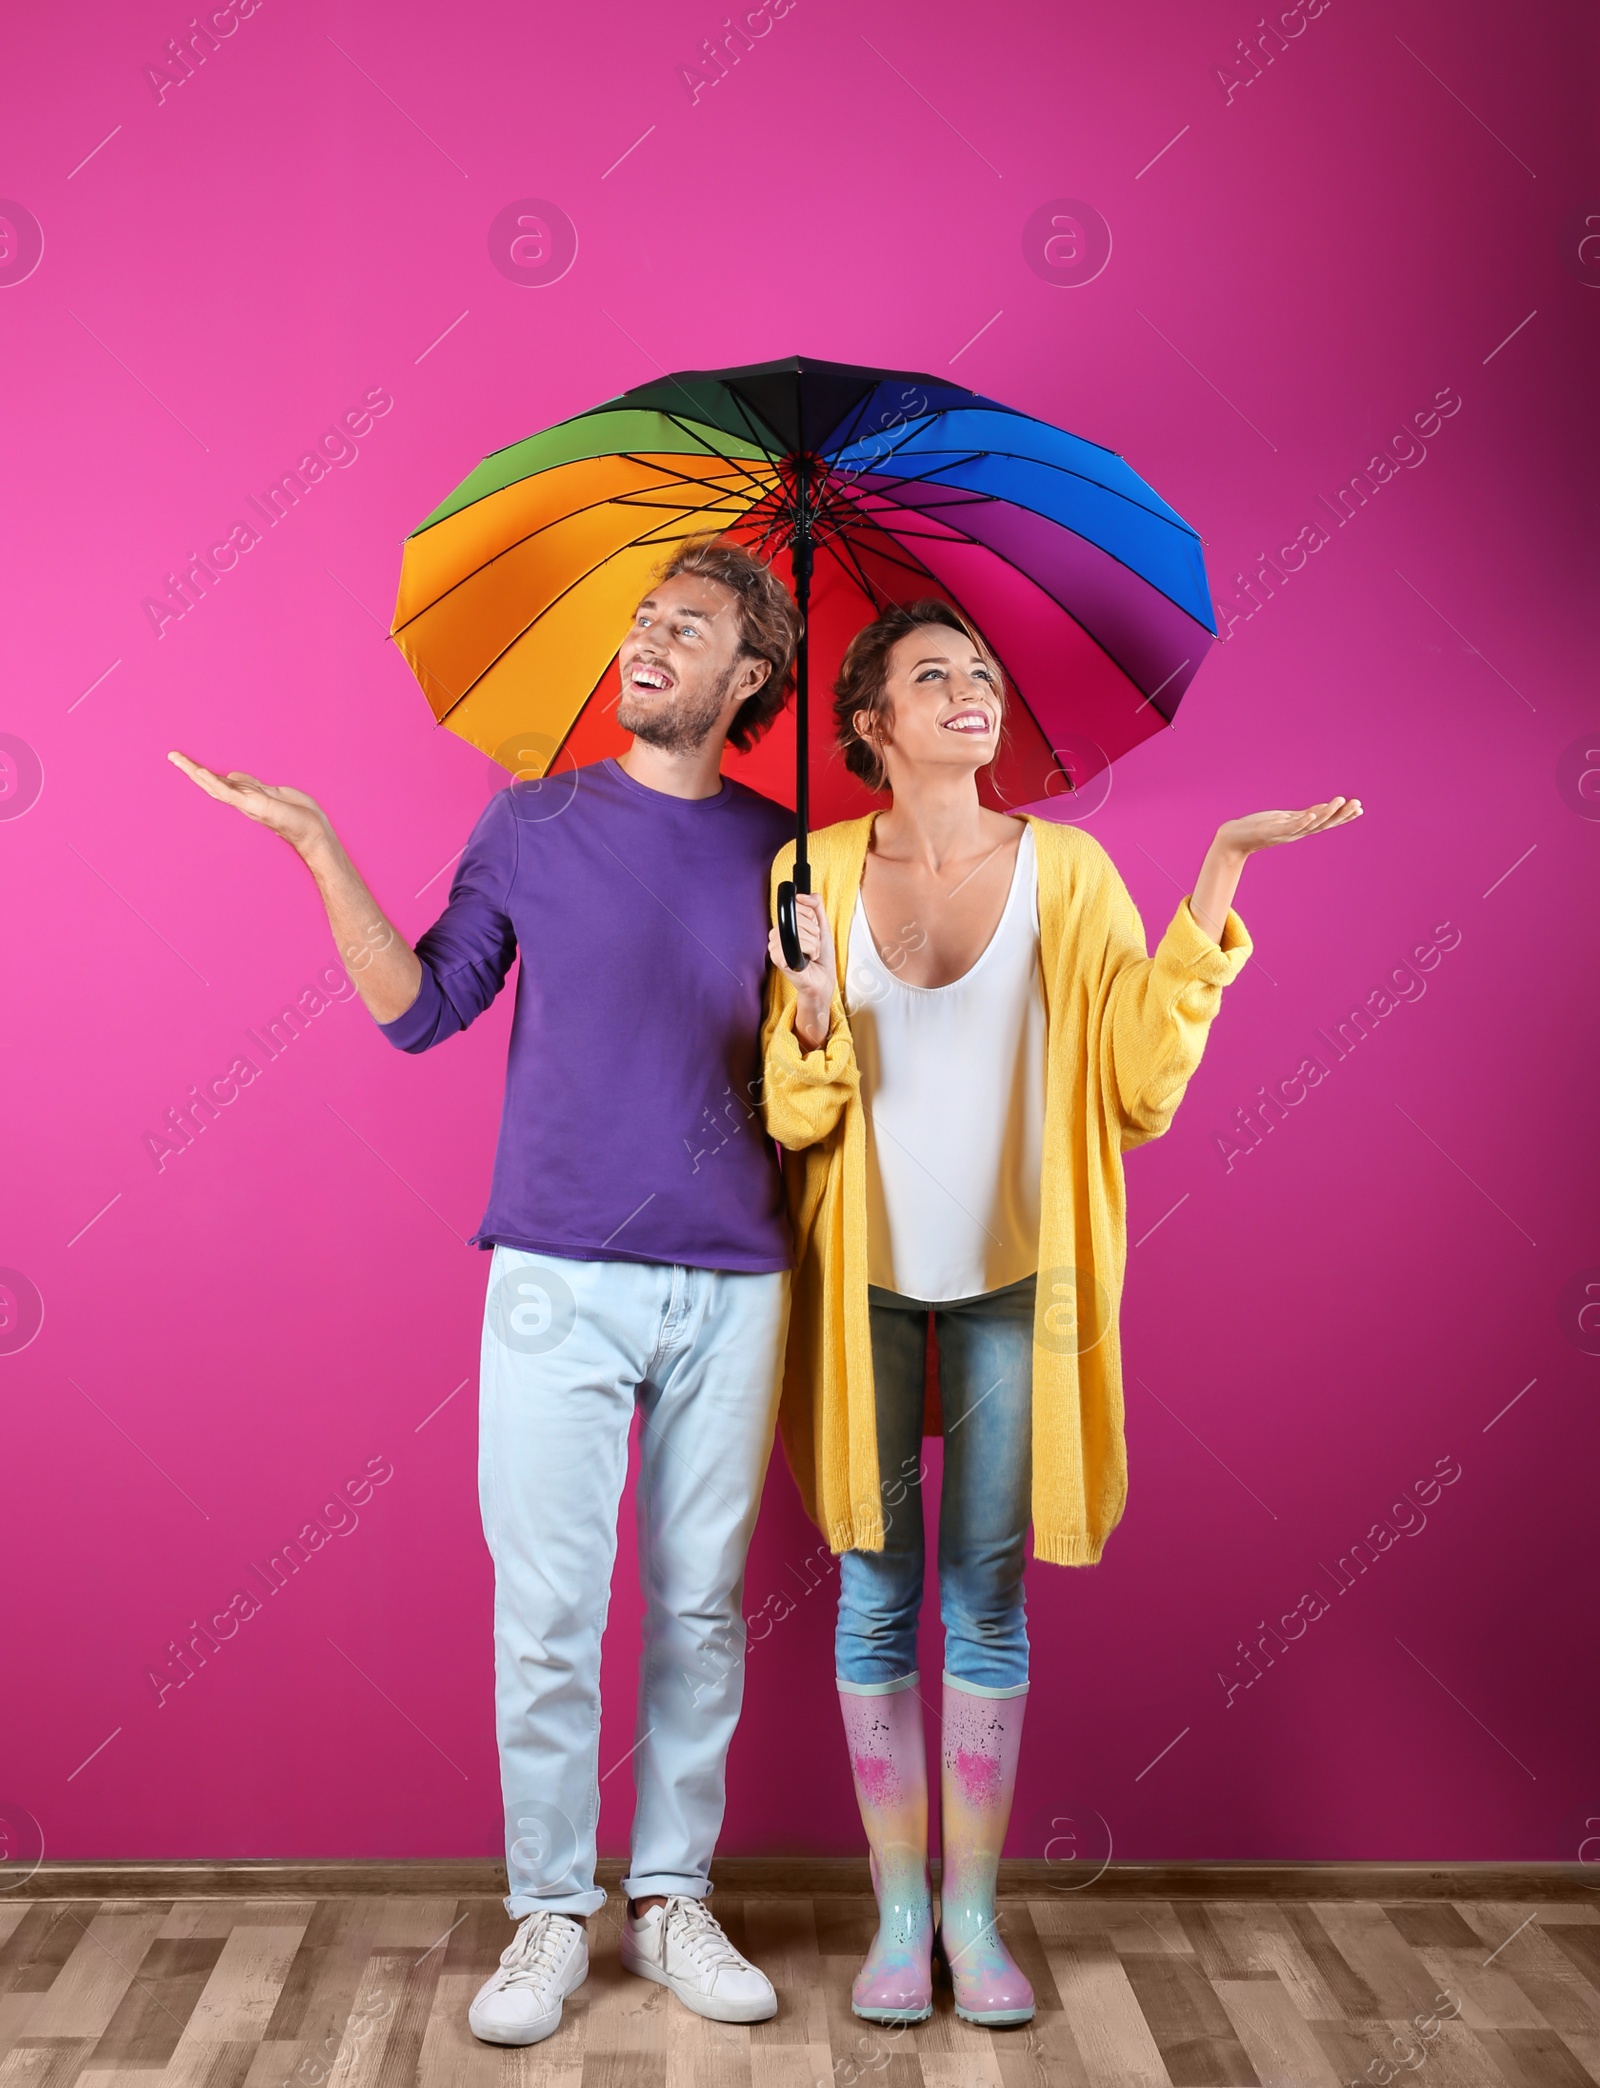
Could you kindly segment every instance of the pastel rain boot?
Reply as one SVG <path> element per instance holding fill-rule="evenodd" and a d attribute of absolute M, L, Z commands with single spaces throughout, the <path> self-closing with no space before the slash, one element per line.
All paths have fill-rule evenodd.
<path fill-rule="evenodd" d="M 998 1864 L 1012 1806 L 1026 1696 L 994 1697 L 970 1693 L 944 1678 L 941 1762 L 942 1875 L 939 1948 L 951 1975 L 958 2017 L 994 2028 L 1029 2022 L 1036 2010 L 1033 1989 L 1000 1938 L 996 1914 Z"/>
<path fill-rule="evenodd" d="M 913 1677 L 911 1685 L 887 1694 L 858 1695 L 841 1685 L 839 1692 L 857 1799 L 871 1854 L 871 1874 L 879 1912 L 879 1929 L 851 1992 L 854 2014 L 871 2022 L 899 2025 L 923 2021 L 932 2013 L 932 1910 L 927 1868 L 927 1779 L 921 1700 Z"/>

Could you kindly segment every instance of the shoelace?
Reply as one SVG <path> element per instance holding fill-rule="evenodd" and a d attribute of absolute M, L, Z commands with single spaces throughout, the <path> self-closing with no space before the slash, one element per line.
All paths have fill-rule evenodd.
<path fill-rule="evenodd" d="M 664 1917 L 668 1937 L 678 1940 L 700 1970 L 743 1969 L 745 1962 L 703 1901 L 689 1896 L 674 1895 L 667 1900 Z"/>
<path fill-rule="evenodd" d="M 553 1975 L 570 1944 L 555 1924 L 561 1918 L 548 1913 L 533 1917 L 521 1928 L 501 1960 L 506 1986 L 519 1985 L 534 1988 Z"/>

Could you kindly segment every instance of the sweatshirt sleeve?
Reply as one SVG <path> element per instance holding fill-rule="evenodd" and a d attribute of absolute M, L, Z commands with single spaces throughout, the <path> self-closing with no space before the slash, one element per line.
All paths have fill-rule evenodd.
<path fill-rule="evenodd" d="M 859 1085 L 859 1073 L 844 1003 L 837 987 L 832 1002 L 829 1033 L 822 1047 L 806 1052 L 793 1031 L 797 999 L 791 982 L 775 967 L 769 965 L 766 1014 L 763 1025 L 763 1120 L 768 1134 L 787 1150 L 803 1150 L 831 1134 Z M 778 855 L 772 874 L 774 905 L 777 884 L 791 873 L 795 847 L 791 843 Z"/>
<path fill-rule="evenodd" d="M 1195 920 L 1188 895 L 1181 901 L 1153 957 L 1147 954 L 1143 925 L 1119 874 L 1106 856 L 1104 898 L 1107 920 L 1102 1060 L 1125 1151 L 1166 1132 L 1202 1055 L 1209 1029 L 1221 1005 L 1222 989 L 1237 976 L 1253 947 L 1241 918 L 1230 908 L 1218 943 Z"/>
<path fill-rule="evenodd" d="M 507 910 L 517 851 L 517 828 L 508 789 L 497 793 L 478 819 L 457 866 L 446 909 L 414 946 L 423 968 L 418 997 L 399 1017 L 378 1027 L 397 1049 L 419 1054 L 464 1029 L 494 1002 L 517 954 L 516 936 Z"/>

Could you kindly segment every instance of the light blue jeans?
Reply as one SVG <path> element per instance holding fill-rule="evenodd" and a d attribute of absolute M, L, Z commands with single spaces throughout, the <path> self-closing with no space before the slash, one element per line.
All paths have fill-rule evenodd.
<path fill-rule="evenodd" d="M 920 1481 L 928 1311 L 934 1310 L 939 1351 L 944 1463 L 939 1522 L 938 1559 L 946 1677 L 974 1694 L 1018 1695 L 1028 1687 L 1028 1654 L 1023 1577 L 1031 1504 L 1032 1351 L 1035 1277 L 999 1290 L 935 1307 L 876 1287 L 868 1289 L 880 1474 L 884 1497 L 885 1545 L 881 1552 L 855 1550 L 843 1554 L 835 1655 L 838 1681 L 852 1694 L 886 1694 L 914 1683 L 926 1556 Z"/>
<path fill-rule="evenodd" d="M 594 1914 L 605 1902 L 594 1881 L 600 1782 L 630 1758 L 599 1766 L 601 1639 L 607 1617 L 632 1417 L 642 1418 L 637 1521 L 645 1610 L 636 1744 L 630 1755 L 636 1797 L 628 1893 L 704 1895 L 725 1801 L 725 1757 L 741 1708 L 744 1674 L 743 1571 L 773 1439 L 790 1297 L 787 1273 L 741 1274 L 670 1265 L 576 1260 L 497 1246 L 493 1251 L 482 1344 L 479 1483 L 484 1530 L 493 1562 L 496 1719 L 505 1814 L 510 1913 Z"/>

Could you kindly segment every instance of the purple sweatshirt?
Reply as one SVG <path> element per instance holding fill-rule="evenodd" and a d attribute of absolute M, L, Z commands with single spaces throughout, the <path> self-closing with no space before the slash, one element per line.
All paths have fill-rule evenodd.
<path fill-rule="evenodd" d="M 417 943 L 423 978 L 416 1002 L 382 1031 L 398 1048 L 420 1053 L 458 1032 L 491 1004 L 521 951 L 501 1125 L 488 1210 L 474 1240 L 570 1257 L 656 1262 L 744 1272 L 787 1270 L 793 1257 L 778 1165 L 755 1112 L 772 859 L 793 830 L 789 812 L 726 777 L 716 797 L 687 801 L 645 788 L 610 759 L 543 781 L 517 782 L 495 794 L 478 820 L 458 866 L 445 912 Z"/>

